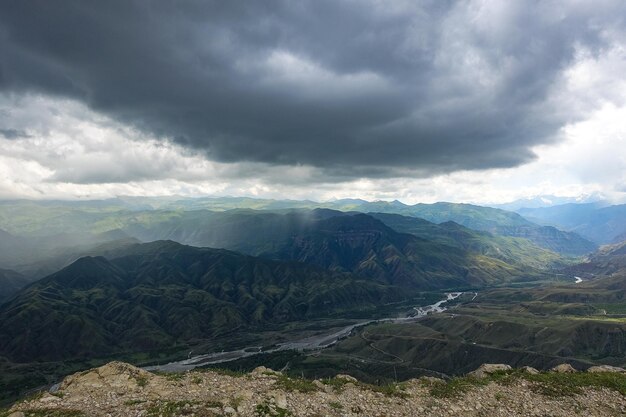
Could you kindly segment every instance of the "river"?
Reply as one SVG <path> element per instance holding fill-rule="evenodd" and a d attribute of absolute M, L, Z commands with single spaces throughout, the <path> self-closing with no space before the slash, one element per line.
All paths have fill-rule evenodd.
<path fill-rule="evenodd" d="M 413 321 L 429 314 L 444 312 L 447 308 L 445 304 L 460 297 L 464 292 L 447 293 L 445 298 L 427 306 L 414 307 L 414 315 L 406 317 L 396 317 L 362 321 L 345 327 L 327 334 L 313 336 L 280 344 L 273 348 L 265 350 L 258 346 L 248 347 L 237 350 L 211 353 L 195 356 L 184 360 L 172 362 L 162 365 L 149 366 L 143 369 L 150 371 L 175 372 L 182 372 L 206 365 L 228 362 L 262 353 L 270 353 L 289 350 L 307 351 L 324 349 L 333 345 L 342 339 L 350 335 L 354 329 L 376 322 L 385 322 L 400 323 Z M 473 300 L 478 294 L 474 293 Z"/>

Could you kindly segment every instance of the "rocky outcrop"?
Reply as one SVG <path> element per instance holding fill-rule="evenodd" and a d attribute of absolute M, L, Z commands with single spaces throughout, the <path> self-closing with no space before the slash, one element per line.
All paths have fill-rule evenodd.
<path fill-rule="evenodd" d="M 498 371 L 507 371 L 512 369 L 511 365 L 499 364 L 484 364 L 474 371 L 470 372 L 468 375 L 478 378 L 484 378 L 491 374 L 492 374 Z"/>
<path fill-rule="evenodd" d="M 558 373 L 575 373 L 578 371 L 569 364 L 560 364 L 550 369 L 550 371 Z"/>
<path fill-rule="evenodd" d="M 112 362 L 104 366 L 72 375 L 64 379 L 56 393 L 46 393 L 38 397 L 17 404 L 1 415 L 15 417 L 46 416 L 132 417 L 187 416 L 438 416 L 617 416 L 626 414 L 626 396 L 605 387 L 594 386 L 584 387 L 575 392 L 560 392 L 557 396 L 539 381 L 541 376 L 568 378 L 567 374 L 534 373 L 528 370 L 517 372 L 504 365 L 484 364 L 461 383 L 449 383 L 433 378 L 414 379 L 403 383 L 380 387 L 364 384 L 345 374 L 329 380 L 314 380 L 292 379 L 281 373 L 261 366 L 248 374 L 237 377 L 214 371 L 200 370 L 176 374 L 153 374 L 121 362 Z M 614 368 L 593 369 L 595 381 L 599 372 L 614 372 Z M 626 381 L 626 376 L 611 374 L 611 378 L 622 378 Z M 508 374 L 512 378 L 505 382 L 499 379 Z"/>
<path fill-rule="evenodd" d="M 616 373 L 626 373 L 626 371 L 624 368 L 611 366 L 607 365 L 600 365 L 598 366 L 593 366 L 587 369 L 587 372 L 592 373 L 599 373 L 603 372 Z"/>

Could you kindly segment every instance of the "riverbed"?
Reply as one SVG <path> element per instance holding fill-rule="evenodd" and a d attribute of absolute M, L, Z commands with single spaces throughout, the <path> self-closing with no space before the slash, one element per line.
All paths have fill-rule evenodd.
<path fill-rule="evenodd" d="M 331 346 L 350 335 L 354 329 L 376 322 L 382 322 L 401 323 L 413 321 L 430 314 L 444 312 L 448 309 L 445 304 L 460 297 L 464 292 L 447 293 L 445 298 L 427 306 L 413 307 L 413 313 L 406 317 L 396 317 L 362 321 L 325 334 L 312 336 L 279 344 L 275 347 L 264 350 L 259 346 L 251 346 L 236 350 L 217 352 L 194 356 L 190 358 L 165 364 L 146 367 L 144 369 L 150 371 L 175 372 L 182 372 L 206 365 L 228 362 L 263 353 L 271 353 L 289 350 L 307 351 L 320 350 Z M 475 298 L 478 293 L 473 293 Z"/>

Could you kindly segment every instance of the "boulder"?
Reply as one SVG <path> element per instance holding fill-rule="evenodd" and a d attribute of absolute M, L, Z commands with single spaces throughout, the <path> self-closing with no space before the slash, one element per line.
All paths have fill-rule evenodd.
<path fill-rule="evenodd" d="M 575 373 L 578 371 L 569 364 L 565 363 L 556 366 L 550 369 L 550 371 L 558 373 Z"/>
<path fill-rule="evenodd" d="M 622 373 L 626 372 L 625 368 L 611 366 L 607 365 L 601 365 L 597 366 L 593 366 L 587 369 L 587 372 L 592 373 L 608 372 L 611 373 Z"/>
<path fill-rule="evenodd" d="M 339 374 L 335 376 L 336 379 L 340 379 L 349 382 L 356 383 L 358 380 L 355 378 L 349 375 L 345 374 Z"/>
<path fill-rule="evenodd" d="M 478 378 L 483 378 L 489 375 L 498 371 L 507 371 L 512 369 L 512 367 L 508 365 L 504 364 L 483 364 L 478 368 L 466 375 L 471 376 Z"/>
<path fill-rule="evenodd" d="M 251 373 L 258 376 L 277 376 L 282 374 L 281 372 L 273 370 L 264 366 L 257 366 Z"/>
<path fill-rule="evenodd" d="M 528 374 L 535 375 L 540 373 L 536 368 L 528 366 L 525 366 L 520 369 Z"/>
<path fill-rule="evenodd" d="M 82 389 L 101 389 L 105 388 L 109 389 L 123 391 L 137 389 L 154 379 L 154 375 L 151 373 L 126 363 L 114 361 L 100 367 L 92 369 L 88 371 L 76 373 L 65 378 L 61 384 L 59 390 L 72 390 L 75 385 Z"/>

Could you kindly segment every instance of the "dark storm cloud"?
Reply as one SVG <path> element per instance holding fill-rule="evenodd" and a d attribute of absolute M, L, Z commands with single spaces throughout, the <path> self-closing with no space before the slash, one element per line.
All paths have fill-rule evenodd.
<path fill-rule="evenodd" d="M 0 128 L 0 136 L 5 137 L 3 138 L 11 140 L 15 139 L 28 138 L 31 136 L 22 130 L 13 129 L 9 128 Z"/>
<path fill-rule="evenodd" d="M 514 166 L 532 159 L 531 146 L 552 141 L 559 128 L 572 117 L 552 98 L 564 70 L 574 61 L 577 47 L 598 53 L 606 46 L 606 32 L 621 27 L 624 8 L 620 2 L 598 2 L 588 6 L 578 3 L 512 1 L 475 3 L 432 0 L 423 2 L 291 1 L 240 2 L 64 1 L 6 1 L 0 2 L 0 89 L 15 93 L 34 92 L 73 97 L 122 122 L 206 153 L 210 159 L 226 162 L 252 161 L 274 164 L 300 164 L 318 166 L 331 177 L 407 175 L 412 169 L 425 175 L 456 170 Z"/>

